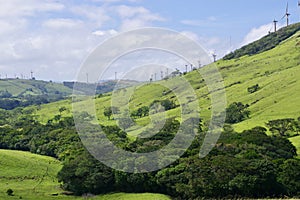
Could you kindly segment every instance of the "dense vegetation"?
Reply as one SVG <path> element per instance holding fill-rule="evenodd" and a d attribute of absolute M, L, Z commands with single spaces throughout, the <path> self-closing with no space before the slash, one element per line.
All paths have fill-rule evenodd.
<path fill-rule="evenodd" d="M 251 55 L 258 54 L 265 51 L 269 50 L 275 47 L 283 41 L 295 34 L 296 32 L 300 30 L 300 23 L 297 23 L 281 29 L 276 32 L 271 33 L 268 35 L 259 40 L 245 46 L 231 53 L 230 53 L 223 58 L 224 60 L 228 60 L 238 58 L 247 55 Z"/>
<path fill-rule="evenodd" d="M 39 154 L 52 156 L 62 160 L 64 165 L 58 176 L 59 180 L 63 183 L 63 188 L 73 192 L 78 196 L 86 193 L 97 194 L 112 192 L 153 192 L 167 194 L 178 199 L 212 198 L 229 197 L 268 197 L 295 196 L 299 195 L 300 185 L 298 181 L 300 177 L 300 161 L 294 158 L 296 154 L 296 149 L 283 134 L 274 134 L 274 136 L 268 136 L 265 128 L 257 127 L 240 133 L 234 132 L 229 125 L 225 126 L 224 131 L 212 152 L 205 159 L 200 159 L 198 155 L 206 127 L 200 123 L 197 136 L 192 145 L 181 158 L 168 167 L 152 173 L 135 174 L 125 173 L 111 169 L 93 158 L 83 147 L 75 130 L 73 119 L 68 117 L 63 117 L 58 120 L 53 120 L 44 125 L 36 121 L 27 114 L 17 114 L 17 119 L 7 117 L 17 113 L 1 110 L 0 123 L 5 125 L 0 127 L 1 138 L 0 148 L 31 151 Z M 102 127 L 109 139 L 121 148 L 134 152 L 149 152 L 159 149 L 169 143 L 178 129 L 180 123 L 174 119 L 169 119 L 162 130 L 157 134 L 148 138 L 138 138 L 134 141 L 128 139 L 126 133 L 115 126 L 108 126 Z"/>

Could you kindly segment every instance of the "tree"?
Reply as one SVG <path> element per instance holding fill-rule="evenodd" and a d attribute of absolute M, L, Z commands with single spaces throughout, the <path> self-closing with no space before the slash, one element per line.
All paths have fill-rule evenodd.
<path fill-rule="evenodd" d="M 15 192 L 11 189 L 8 189 L 6 192 L 8 196 L 13 196 L 13 192 Z"/>
<path fill-rule="evenodd" d="M 144 106 L 140 108 L 139 109 L 132 112 L 131 115 L 133 117 L 140 117 L 138 118 L 144 117 L 149 115 L 149 108 L 148 106 Z"/>
<path fill-rule="evenodd" d="M 230 104 L 228 108 L 226 108 L 226 117 L 225 122 L 231 124 L 237 123 L 242 121 L 248 118 L 249 118 L 250 112 L 248 109 L 249 105 L 248 104 L 244 105 L 243 103 L 239 102 L 235 102 L 231 104 Z"/>
<path fill-rule="evenodd" d="M 109 121 L 112 114 L 112 110 L 111 107 L 106 107 L 104 110 L 103 115 L 104 113 L 104 117 L 105 115 L 108 119 Z"/>
<path fill-rule="evenodd" d="M 281 171 L 279 175 L 279 182 L 281 182 L 285 187 L 287 191 L 288 195 L 292 196 L 300 194 L 300 160 L 292 159 L 288 159 L 290 160 L 286 160 L 281 166 Z"/>
<path fill-rule="evenodd" d="M 60 116 L 62 113 L 63 112 L 67 110 L 67 108 L 63 106 L 64 107 L 60 107 L 59 110 Z"/>
<path fill-rule="evenodd" d="M 289 131 L 293 131 L 295 123 L 295 120 L 291 118 L 286 118 L 284 119 L 270 120 L 266 125 L 273 134 L 279 134 L 281 136 L 287 136 Z"/>
<path fill-rule="evenodd" d="M 250 87 L 247 88 L 249 89 L 247 89 L 249 93 L 253 93 L 259 90 L 260 88 L 258 84 L 257 84 L 255 85 L 254 85 Z"/>
<path fill-rule="evenodd" d="M 120 111 L 118 107 L 111 106 L 109 107 L 105 107 L 104 112 L 103 111 L 104 116 L 108 117 L 109 121 L 111 119 L 109 118 L 113 115 L 111 114 L 118 114 Z"/>

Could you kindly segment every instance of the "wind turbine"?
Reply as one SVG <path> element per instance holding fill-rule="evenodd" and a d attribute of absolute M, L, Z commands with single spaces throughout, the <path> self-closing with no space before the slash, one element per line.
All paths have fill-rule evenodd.
<path fill-rule="evenodd" d="M 278 22 L 275 18 L 273 22 L 274 24 L 274 32 L 278 31 L 277 30 L 277 22 Z"/>
<path fill-rule="evenodd" d="M 289 25 L 289 16 L 291 15 L 288 11 L 288 1 L 287 3 L 286 12 L 282 18 L 283 20 L 286 16 L 287 24 L 288 27 Z"/>
<path fill-rule="evenodd" d="M 214 62 L 216 62 L 217 54 L 216 56 L 215 50 L 212 54 Z"/>

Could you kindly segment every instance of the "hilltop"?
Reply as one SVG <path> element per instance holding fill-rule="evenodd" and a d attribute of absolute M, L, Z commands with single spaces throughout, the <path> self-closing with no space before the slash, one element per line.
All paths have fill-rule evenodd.
<path fill-rule="evenodd" d="M 38 105 L 56 101 L 64 99 L 72 94 L 72 90 L 66 87 L 59 83 L 55 83 L 51 81 L 49 82 L 44 81 L 40 80 L 29 79 L 0 79 L 0 108 L 9 110 L 13 109 L 17 107 L 25 107 L 31 105 Z"/>
<path fill-rule="evenodd" d="M 300 30 L 300 23 L 296 23 L 291 25 L 287 27 L 285 27 L 275 32 L 270 33 L 269 35 L 265 36 L 259 40 L 244 46 L 242 48 L 238 49 L 231 53 L 223 57 L 224 60 L 228 60 L 236 58 L 239 58 L 246 55 L 253 55 L 267 51 L 274 48 L 278 45 L 283 41 L 287 39 Z"/>

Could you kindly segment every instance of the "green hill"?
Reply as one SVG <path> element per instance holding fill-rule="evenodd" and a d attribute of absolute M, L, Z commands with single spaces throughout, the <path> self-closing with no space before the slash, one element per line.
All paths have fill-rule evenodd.
<path fill-rule="evenodd" d="M 239 131 L 251 128 L 255 126 L 264 126 L 268 120 L 290 117 L 295 118 L 300 116 L 299 111 L 300 101 L 300 66 L 300 32 L 297 32 L 289 38 L 270 50 L 251 56 L 244 56 L 239 58 L 228 60 L 220 60 L 215 63 L 224 79 L 225 86 L 228 105 L 236 101 L 240 101 L 248 105 L 251 112 L 250 118 L 233 126 Z M 130 108 L 133 110 L 145 106 L 149 106 L 153 100 L 160 99 L 174 99 L 174 93 L 165 94 L 166 88 L 159 85 L 155 83 L 145 85 L 136 89 L 134 95 L 130 101 Z M 210 101 L 205 84 L 199 78 L 198 72 L 194 71 L 184 76 L 190 82 L 199 98 L 201 110 L 201 117 L 207 120 L 210 116 Z M 43 106 L 42 109 L 35 113 L 38 118 L 42 116 L 42 121 L 46 122 L 46 118 L 51 118 L 58 113 L 58 107 L 63 106 L 71 108 L 71 101 L 64 101 L 59 104 L 59 102 Z M 98 116 L 100 123 L 107 124 L 113 124 L 113 120 L 109 120 L 103 115 L 104 107 L 110 106 L 110 99 L 109 94 L 96 100 L 96 105 Z M 251 93 L 248 92 L 248 88 L 257 84 L 260 88 L 257 92 Z M 170 116 L 174 116 L 178 115 L 180 108 L 176 108 L 167 112 Z M 137 123 L 143 124 L 149 121 L 146 116 L 145 118 L 137 119 Z M 202 70 L 211 67 L 206 65 Z M 283 29 L 279 32 L 282 32 L 290 29 Z M 176 81 L 176 78 L 168 81 Z M 77 103 L 84 105 L 84 102 Z"/>
<path fill-rule="evenodd" d="M 63 191 L 59 188 L 59 184 L 56 177 L 57 172 L 61 169 L 62 166 L 60 162 L 52 158 L 33 154 L 26 152 L 6 150 L 0 150 L 0 199 L 17 199 L 21 198 L 26 199 L 52 199 L 51 196 L 57 194 L 61 193 Z M 5 193 L 8 189 L 12 189 L 14 196 L 9 196 Z"/>
<path fill-rule="evenodd" d="M 31 105 L 38 105 L 56 101 L 61 100 L 72 94 L 72 90 L 69 88 L 64 86 L 63 84 L 43 81 L 39 80 L 12 79 L 0 79 L 0 108 L 4 109 L 9 110 L 13 109 L 17 107 L 25 107 Z"/>
<path fill-rule="evenodd" d="M 48 82 L 40 80 L 36 80 L 16 79 L 1 79 L 0 81 L 0 85 L 1 91 L 7 91 L 14 97 L 22 96 L 27 95 L 38 95 L 49 94 L 47 95 L 61 94 L 68 95 L 72 94 L 72 89 L 69 88 L 64 86 L 63 84 L 51 82 Z"/>
<path fill-rule="evenodd" d="M 8 150 L 0 150 L 0 199 L 24 199 L 31 200 L 40 199 L 47 200 L 58 199 L 62 200 L 75 199 L 83 199 L 79 197 L 63 195 L 64 191 L 60 189 L 60 185 L 57 180 L 56 176 L 58 172 L 62 167 L 61 163 L 53 158 L 34 154 L 27 152 Z M 106 195 L 94 196 L 93 199 L 98 200 L 108 200 L 106 199 L 115 200 L 121 199 L 128 200 L 136 200 L 140 199 L 151 200 L 157 199 L 162 200 L 166 200 L 171 199 L 164 195 L 147 193 L 137 194 L 116 193 Z M 13 196 L 9 196 L 7 193 L 8 188 L 13 190 Z"/>

